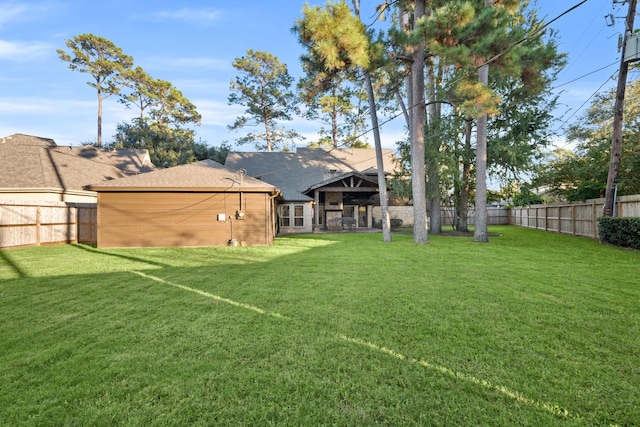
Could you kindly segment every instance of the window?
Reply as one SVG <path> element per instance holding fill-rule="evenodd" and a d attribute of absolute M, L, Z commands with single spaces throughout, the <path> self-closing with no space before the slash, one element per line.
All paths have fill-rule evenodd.
<path fill-rule="evenodd" d="M 280 208 L 280 227 L 304 227 L 304 205 L 282 205 Z"/>
<path fill-rule="evenodd" d="M 304 225 L 304 209 L 302 205 L 295 205 L 294 208 L 294 226 L 297 227 L 303 227 Z"/>
<path fill-rule="evenodd" d="M 290 225 L 290 206 L 288 205 L 282 205 L 281 208 L 280 222 L 280 226 L 285 227 L 289 227 Z"/>

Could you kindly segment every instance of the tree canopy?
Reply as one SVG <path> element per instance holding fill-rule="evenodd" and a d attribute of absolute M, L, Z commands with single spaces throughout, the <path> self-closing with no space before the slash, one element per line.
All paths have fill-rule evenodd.
<path fill-rule="evenodd" d="M 327 2 L 324 7 L 312 7 L 305 5 L 302 18 L 297 21 L 294 30 L 298 33 L 300 41 L 306 49 L 306 54 L 302 57 L 311 85 L 317 81 L 328 85 L 330 90 L 354 73 L 361 73 L 366 89 L 376 154 L 378 185 L 380 196 L 383 236 L 385 242 L 391 242 L 390 219 L 388 213 L 388 199 L 375 97 L 369 68 L 371 63 L 370 37 L 360 19 L 359 0 L 353 0 L 354 13 L 344 1 L 336 3 Z"/>
<path fill-rule="evenodd" d="M 320 143 L 324 142 L 333 148 L 364 147 L 369 146 L 360 139 L 364 124 L 364 119 L 368 109 L 367 96 L 359 66 L 367 66 L 370 60 L 369 53 L 369 42 L 363 25 L 345 2 L 327 3 L 324 7 L 304 5 L 302 15 L 296 22 L 292 30 L 297 33 L 299 41 L 306 51 L 300 58 L 305 75 L 297 84 L 302 107 L 308 118 L 317 119 L 329 125 L 329 132 L 323 128 L 319 132 L 321 136 Z"/>
<path fill-rule="evenodd" d="M 202 142 L 195 142 L 195 133 L 192 127 L 200 125 L 201 117 L 196 108 L 171 82 L 154 78 L 139 66 L 133 67 L 133 58 L 125 54 L 112 42 L 104 38 L 90 34 L 82 34 L 66 41 L 69 53 L 62 50 L 57 51 L 62 61 L 68 62 L 70 69 L 90 74 L 94 79 L 87 84 L 98 91 L 98 136 L 96 145 L 102 145 L 102 101 L 112 95 L 118 95 L 120 102 L 128 108 L 135 106 L 139 114 L 129 123 L 124 122 L 117 125 L 116 133 L 112 142 L 107 144 L 114 148 L 141 148 L 149 150 L 152 162 L 158 167 L 167 167 L 207 158 L 223 162 L 229 147 L 225 142 L 219 147 L 211 147 Z"/>
<path fill-rule="evenodd" d="M 80 34 L 65 42 L 70 51 L 56 50 L 61 60 L 69 63 L 69 68 L 75 71 L 86 73 L 92 76 L 93 80 L 86 83 L 97 91 L 98 103 L 97 146 L 102 145 L 102 111 L 103 99 L 112 95 L 119 93 L 123 85 L 123 73 L 133 65 L 133 58 L 123 53 L 123 51 L 112 42 L 102 37 L 91 34 Z"/>
<path fill-rule="evenodd" d="M 297 98 L 292 89 L 294 79 L 289 74 L 286 64 L 280 62 L 276 56 L 264 51 L 256 51 L 249 49 L 244 56 L 235 59 L 231 65 L 241 73 L 230 83 L 230 93 L 228 100 L 230 105 L 236 104 L 245 107 L 244 115 L 238 117 L 234 123 L 229 126 L 229 130 L 238 130 L 246 127 L 263 126 L 263 132 L 251 132 L 237 139 L 238 144 L 253 143 L 258 150 L 272 151 L 282 148 L 287 148 L 297 140 L 303 138 L 296 131 L 279 127 L 279 122 L 292 120 L 292 115 L 295 111 Z"/>
<path fill-rule="evenodd" d="M 425 124 L 425 153 L 428 202 L 430 214 L 430 232 L 437 232 L 441 224 L 437 215 L 440 210 L 440 198 L 455 203 L 458 219 L 457 226 L 466 230 L 465 219 L 468 203 L 476 190 L 479 154 L 473 151 L 478 141 L 477 120 L 482 114 L 488 114 L 486 158 L 487 173 L 502 179 L 514 179 L 531 171 L 542 147 L 547 144 L 546 132 L 556 100 L 550 91 L 551 85 L 565 58 L 557 50 L 554 33 L 545 28 L 528 2 L 494 2 L 493 7 L 486 9 L 483 1 L 430 1 L 427 16 L 417 20 L 411 13 L 416 2 L 412 1 L 388 3 L 395 12 L 394 25 L 389 32 L 389 41 L 401 75 L 407 75 L 417 40 L 424 40 L 426 53 L 426 69 L 419 83 L 425 81 L 425 91 L 416 90 L 413 83 L 405 79 L 405 92 L 409 115 L 414 114 L 421 97 L 425 99 L 426 117 L 418 121 Z M 486 63 L 491 64 L 486 87 L 478 82 L 478 67 Z M 415 175 L 415 166 L 409 167 L 410 151 L 405 149 L 398 152 L 407 157 L 401 164 L 408 168 L 404 176 Z M 407 188 L 396 179 L 395 187 L 402 190 Z"/>
<path fill-rule="evenodd" d="M 611 137 L 613 126 L 613 113 L 615 97 L 615 88 L 596 96 L 585 114 L 568 129 L 568 144 L 575 144 L 575 149 L 560 148 L 547 153 L 546 161 L 539 166 L 533 180 L 533 185 L 546 190 L 553 196 L 570 201 L 583 201 L 587 199 L 604 197 L 610 159 Z M 640 120 L 640 81 L 636 80 L 627 85 L 627 91 L 623 129 L 623 140 L 621 160 L 617 183 L 618 195 L 627 195 L 640 193 Z"/>

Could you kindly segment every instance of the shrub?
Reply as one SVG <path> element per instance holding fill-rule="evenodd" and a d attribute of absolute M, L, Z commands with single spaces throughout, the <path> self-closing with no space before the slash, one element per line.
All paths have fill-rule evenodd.
<path fill-rule="evenodd" d="M 601 242 L 623 247 L 627 247 L 635 249 L 640 249 L 640 217 L 602 217 L 598 219 L 598 229 Z"/>
<path fill-rule="evenodd" d="M 391 218 L 390 220 L 390 224 L 391 228 L 398 228 L 402 226 L 403 222 L 403 220 L 398 218 Z"/>
<path fill-rule="evenodd" d="M 545 201 L 541 197 L 533 192 L 527 188 L 522 186 L 519 193 L 513 196 L 513 206 L 527 206 L 541 204 Z"/>

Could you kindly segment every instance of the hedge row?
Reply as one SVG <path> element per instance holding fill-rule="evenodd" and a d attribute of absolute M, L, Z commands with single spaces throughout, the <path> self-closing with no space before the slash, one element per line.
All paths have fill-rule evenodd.
<path fill-rule="evenodd" d="M 636 249 L 640 249 L 640 218 L 636 217 L 602 217 L 598 219 L 598 229 L 601 242 L 623 247 Z"/>

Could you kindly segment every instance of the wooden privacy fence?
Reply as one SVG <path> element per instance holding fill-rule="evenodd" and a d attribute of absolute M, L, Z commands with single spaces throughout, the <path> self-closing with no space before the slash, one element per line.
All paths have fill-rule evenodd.
<path fill-rule="evenodd" d="M 487 225 L 510 225 L 510 209 L 498 207 L 487 207 Z M 455 208 L 444 208 L 441 210 L 442 224 L 445 225 L 451 225 L 455 224 Z M 467 221 L 468 225 L 475 225 L 475 209 L 469 208 L 467 212 Z"/>
<path fill-rule="evenodd" d="M 402 220 L 402 226 L 409 227 L 413 225 L 413 206 L 402 205 L 404 206 L 389 206 L 389 214 L 391 219 L 398 219 Z M 487 225 L 509 225 L 510 213 L 508 208 L 492 207 L 487 207 Z M 455 210 L 451 207 L 443 207 L 441 211 L 442 226 L 455 224 Z M 468 225 L 474 225 L 475 221 L 475 209 L 469 208 L 467 212 L 467 219 Z M 381 218 L 380 207 L 376 206 L 373 210 L 373 215 L 374 219 Z M 379 219 L 376 223 L 379 224 Z"/>
<path fill-rule="evenodd" d="M 39 201 L 22 201 L 0 200 L 0 248 L 68 243 L 96 243 L 97 211 L 95 204 Z"/>
<path fill-rule="evenodd" d="M 601 216 L 605 199 L 592 199 L 582 203 L 560 204 L 546 204 L 510 209 L 510 224 L 542 230 L 593 238 L 598 238 L 597 218 Z M 618 217 L 640 217 L 640 195 L 626 196 L 618 198 L 616 205 Z"/>

